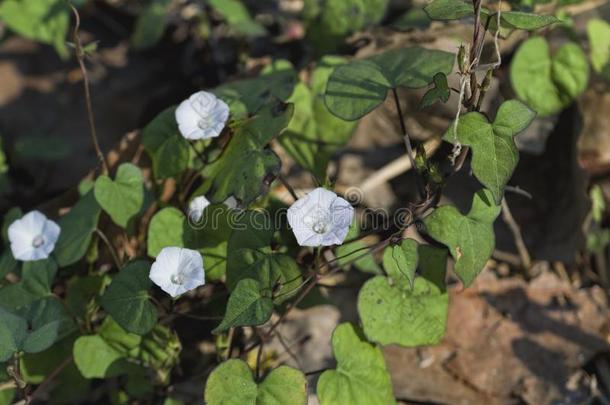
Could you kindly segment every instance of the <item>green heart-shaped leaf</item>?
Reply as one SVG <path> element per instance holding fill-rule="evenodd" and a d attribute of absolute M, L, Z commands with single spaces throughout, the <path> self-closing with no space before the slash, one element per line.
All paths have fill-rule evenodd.
<path fill-rule="evenodd" d="M 502 28 L 510 30 L 515 29 L 520 29 L 530 31 L 538 29 L 560 21 L 557 17 L 550 15 L 541 15 L 517 11 L 502 11 L 500 15 L 501 20 L 500 23 Z M 474 11 L 472 3 L 465 2 L 461 0 L 434 0 L 425 7 L 424 9 L 431 20 L 454 20 L 474 15 Z M 486 23 L 486 19 L 490 18 L 488 28 L 494 33 L 497 26 L 497 15 L 485 8 L 481 8 L 481 14 L 484 26 Z"/>
<path fill-rule="evenodd" d="M 231 405 L 253 405 L 284 404 L 305 405 L 307 400 L 305 375 L 298 370 L 285 366 L 281 366 L 271 371 L 258 386 L 253 378 L 252 372 L 249 367 L 244 361 L 237 359 L 231 359 L 220 364 L 210 375 L 206 384 L 205 393 L 205 400 L 207 404 L 214 405 L 218 404 Z"/>
<path fill-rule="evenodd" d="M 164 247 L 184 247 L 184 226 L 186 218 L 180 210 L 172 207 L 168 207 L 162 209 L 155 214 L 152 218 L 149 225 L 147 243 L 147 251 L 149 256 L 156 257 Z"/>
<path fill-rule="evenodd" d="M 380 267 L 371 253 L 367 251 L 368 245 L 362 240 L 354 240 L 360 236 L 360 226 L 356 218 L 354 219 L 349 229 L 345 239 L 346 243 L 337 247 L 337 264 L 342 267 L 352 264 L 356 268 L 362 272 L 374 274 L 379 274 L 382 272 Z"/>
<path fill-rule="evenodd" d="M 66 315 L 63 307 L 59 300 L 54 297 L 48 297 L 35 301 L 12 312 L 0 306 L 0 361 L 7 361 L 15 351 L 24 351 L 30 353 L 37 353 L 47 349 L 55 342 L 73 331 L 71 320 Z"/>
<path fill-rule="evenodd" d="M 444 335 L 446 326 L 448 306 L 448 297 L 444 282 L 446 267 L 446 251 L 426 245 L 419 245 L 420 276 L 416 278 L 412 289 L 397 282 L 390 283 L 390 279 L 378 276 L 366 282 L 360 291 L 358 299 L 358 310 L 366 336 L 371 340 L 384 345 L 395 344 L 412 347 L 435 344 L 439 342 Z"/>
<path fill-rule="evenodd" d="M 264 27 L 250 16 L 248 10 L 242 2 L 238 0 L 210 0 L 209 4 L 212 8 L 226 19 L 229 26 L 238 33 L 250 37 L 255 37 L 265 35 L 266 31 Z"/>
<path fill-rule="evenodd" d="M 381 349 L 365 340 L 352 324 L 344 323 L 337 326 L 332 335 L 333 354 L 337 362 L 337 368 L 333 370 L 327 370 L 320 376 L 317 386 L 317 394 L 321 405 L 377 405 L 396 404 L 393 394 L 390 376 L 386 368 L 384 359 Z"/>
<path fill-rule="evenodd" d="M 95 378 L 106 378 L 122 374 L 125 364 L 123 360 L 123 355 L 117 350 L 111 346 L 99 335 L 92 335 L 90 336 L 81 336 L 75 342 L 73 350 L 73 354 L 76 365 L 83 376 L 88 379 Z"/>
<path fill-rule="evenodd" d="M 413 287 L 415 277 L 415 273 L 418 263 L 418 245 L 416 241 L 412 239 L 404 239 L 399 244 L 392 246 L 385 247 L 383 258 L 383 265 L 386 272 L 397 284 L 405 285 L 405 281 L 408 286 Z"/>
<path fill-rule="evenodd" d="M 174 177 L 180 174 L 188 167 L 190 155 L 188 141 L 182 137 L 179 131 L 175 116 L 176 106 L 168 108 L 162 112 L 149 123 L 142 131 L 142 144 L 152 160 L 153 166 L 153 171 L 156 178 L 161 179 Z"/>
<path fill-rule="evenodd" d="M 235 288 L 232 292 L 227 304 L 227 309 L 221 324 L 211 332 L 217 334 L 226 331 L 233 327 L 240 326 L 245 326 L 260 325 L 268 321 L 273 311 L 273 302 L 271 298 L 271 291 L 267 290 L 265 292 L 260 282 L 247 278 L 238 282 Z"/>
<path fill-rule="evenodd" d="M 494 203 L 492 192 L 486 189 L 481 189 L 474 195 L 471 209 L 467 215 L 463 215 L 453 206 L 441 206 L 434 211 L 424 220 L 428 234 L 433 238 L 448 247 L 455 262 L 454 270 L 465 286 L 469 286 L 483 268 L 490 257 L 495 246 L 495 237 L 493 229 L 493 223 L 502 208 Z"/>
<path fill-rule="evenodd" d="M 594 70 L 599 73 L 606 73 L 606 78 L 610 81 L 610 53 L 610 24 L 602 19 L 591 19 L 587 24 L 587 31 L 590 47 L 590 59 Z"/>
<path fill-rule="evenodd" d="M 518 162 L 519 155 L 513 137 L 529 126 L 536 114 L 524 104 L 516 100 L 509 100 L 502 104 L 493 123 L 489 122 L 483 114 L 476 112 L 467 113 L 459 119 L 456 131 L 453 125 L 445 133 L 444 139 L 452 143 L 459 143 L 470 146 L 473 152 L 472 163 L 472 170 L 477 179 L 492 192 L 495 202 L 499 205 L 504 193 L 504 189 Z"/>
<path fill-rule="evenodd" d="M 61 231 L 55 247 L 54 254 L 59 267 L 65 267 L 75 263 L 85 255 L 91 243 L 92 233 L 96 230 L 101 209 L 96 200 L 92 190 L 86 194 L 75 204 L 71 210 L 58 221 Z"/>
<path fill-rule="evenodd" d="M 212 92 L 228 104 L 233 118 L 238 119 L 246 118 L 249 115 L 258 113 L 265 105 L 277 103 L 278 101 L 286 102 L 293 92 L 297 80 L 296 73 L 291 63 L 285 60 L 276 60 L 264 68 L 258 77 L 251 79 L 240 80 L 227 83 L 217 87 Z"/>
<path fill-rule="evenodd" d="M 516 52 L 511 64 L 511 83 L 517 95 L 540 115 L 544 116 L 557 113 L 570 104 L 580 94 L 584 91 L 588 82 L 589 72 L 588 62 L 581 48 L 576 43 L 566 43 L 558 49 L 554 56 L 551 56 L 548 43 L 543 37 L 534 37 L 524 42 Z"/>
<path fill-rule="evenodd" d="M 237 131 L 218 159 L 208 167 L 209 171 L 209 176 L 197 194 L 206 194 L 211 202 L 221 203 L 231 196 L 239 200 L 242 205 L 247 206 L 262 194 L 269 186 L 271 181 L 277 177 L 281 163 L 277 155 L 271 150 L 265 148 L 268 143 L 285 129 L 288 124 L 293 112 L 293 106 L 289 104 L 278 104 L 274 107 L 262 110 L 259 114 L 249 120 L 241 127 Z"/>
<path fill-rule="evenodd" d="M 114 182 L 109 176 L 102 175 L 96 180 L 94 190 L 95 198 L 100 205 L 110 216 L 115 223 L 121 227 L 126 228 L 129 220 L 139 213 L 144 202 L 144 188 L 142 172 L 138 167 L 130 163 L 124 163 L 119 166 Z"/>
<path fill-rule="evenodd" d="M 145 261 L 136 261 L 128 264 L 116 275 L 102 297 L 100 302 L 102 306 L 115 320 L 122 327 L 128 331 L 139 335 L 143 335 L 149 332 L 155 325 L 157 318 L 156 310 L 150 299 L 148 292 L 152 284 L 149 278 L 150 264 Z"/>
<path fill-rule="evenodd" d="M 23 289 L 34 296 L 41 297 L 50 295 L 53 281 L 57 272 L 57 264 L 51 258 L 45 260 L 31 261 L 25 262 L 22 269 L 22 275 L 21 282 Z"/>
<path fill-rule="evenodd" d="M 273 252 L 271 248 L 271 242 L 274 231 L 274 227 L 266 213 L 258 211 L 245 211 L 243 215 L 237 219 L 228 243 L 227 276 L 227 287 L 232 291 L 242 279 L 253 279 L 259 281 L 262 289 L 275 292 L 275 304 L 281 303 L 295 294 L 301 282 L 301 272 L 293 258 L 285 254 Z"/>
<path fill-rule="evenodd" d="M 434 87 L 427 91 L 422 99 L 420 103 L 420 109 L 423 109 L 433 104 L 437 101 L 442 101 L 440 102 L 446 103 L 450 96 L 450 91 L 446 75 L 443 73 L 438 73 L 434 75 L 433 80 Z"/>
<path fill-rule="evenodd" d="M 374 109 L 385 100 L 388 90 L 399 87 L 414 88 L 423 87 L 431 83 L 435 74 L 440 72 L 446 75 L 451 72 L 454 62 L 454 54 L 442 51 L 415 47 L 389 51 L 366 59 L 354 61 L 348 64 L 337 67 L 329 78 L 325 94 L 325 101 L 328 108 L 337 117 L 347 120 L 357 120 Z"/>
<path fill-rule="evenodd" d="M 68 58 L 68 49 L 66 46 L 66 36 L 69 28 L 70 20 L 70 11 L 67 4 L 61 0 L 38 0 L 34 1 L 22 0 L 4 0 L 0 5 L 0 19 L 13 31 L 25 37 L 54 46 L 58 54 L 63 58 Z"/>

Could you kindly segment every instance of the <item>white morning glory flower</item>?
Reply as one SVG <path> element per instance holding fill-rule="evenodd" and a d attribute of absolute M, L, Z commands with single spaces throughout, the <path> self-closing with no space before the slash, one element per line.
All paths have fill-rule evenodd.
<path fill-rule="evenodd" d="M 214 94 L 203 91 L 192 94 L 188 99 L 183 101 L 176 109 L 175 114 L 179 129 L 183 137 L 190 140 L 207 139 L 219 136 L 222 131 L 229 116 L 229 107 L 225 102 L 217 98 Z"/>
<path fill-rule="evenodd" d="M 199 223 L 203 217 L 204 210 L 211 204 L 209 200 L 203 195 L 194 198 L 191 201 L 188 208 L 187 213 L 189 220 L 193 223 Z M 237 209 L 237 200 L 233 196 L 229 196 L 223 203 L 227 208 L 232 209 Z"/>
<path fill-rule="evenodd" d="M 344 199 L 337 196 L 334 192 L 321 188 L 317 188 L 305 196 L 299 199 L 289 208 L 287 213 L 288 221 L 300 246 L 322 246 L 339 245 L 343 243 L 354 215 L 354 208 Z"/>
<path fill-rule="evenodd" d="M 205 284 L 205 276 L 203 264 L 203 259 L 200 253 L 194 250 L 176 247 L 165 247 L 161 251 L 152 265 L 150 270 L 149 277 L 152 281 L 164 291 L 174 298 L 198 287 Z"/>
<path fill-rule="evenodd" d="M 188 212 L 188 217 L 191 222 L 198 223 L 202 219 L 205 208 L 210 205 L 209 200 L 204 196 L 199 196 L 190 201 Z"/>
<path fill-rule="evenodd" d="M 48 258 L 50 254 L 54 249 L 55 245 L 60 233 L 60 227 L 53 221 L 48 219 L 45 215 L 38 211 L 32 211 L 10 224 L 8 230 L 8 234 L 11 250 L 15 259 L 23 261 L 34 261 Z"/>

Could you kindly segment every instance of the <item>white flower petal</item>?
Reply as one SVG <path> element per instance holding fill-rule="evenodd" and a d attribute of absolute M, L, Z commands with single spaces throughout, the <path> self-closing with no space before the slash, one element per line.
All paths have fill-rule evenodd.
<path fill-rule="evenodd" d="M 151 267 L 149 278 L 163 290 L 174 298 L 191 290 L 201 285 L 205 284 L 205 278 L 203 264 L 203 260 L 200 253 L 193 250 L 175 247 L 167 247 L 162 249 L 157 258 Z"/>
<path fill-rule="evenodd" d="M 38 211 L 31 211 L 20 219 L 16 220 L 9 226 L 8 231 L 9 240 L 11 244 L 11 250 L 15 259 L 23 261 L 29 261 L 45 259 L 49 257 L 53 250 L 60 233 L 60 227 L 54 222 L 47 219 L 45 215 Z"/>
<path fill-rule="evenodd" d="M 179 129 L 183 137 L 194 140 L 201 139 L 207 139 L 219 136 L 223 129 L 229 116 L 229 107 L 225 102 L 217 98 L 214 94 L 203 91 L 192 94 L 187 100 L 180 103 L 176 110 L 175 115 Z"/>
<path fill-rule="evenodd" d="M 188 216 L 190 220 L 196 223 L 202 219 L 205 208 L 210 205 L 209 200 L 204 196 L 198 196 L 191 201 L 189 205 Z"/>
<path fill-rule="evenodd" d="M 328 246 L 343 243 L 353 218 L 353 207 L 345 200 L 328 190 L 322 188 L 318 188 L 296 201 L 288 210 L 288 222 L 300 246 Z"/>

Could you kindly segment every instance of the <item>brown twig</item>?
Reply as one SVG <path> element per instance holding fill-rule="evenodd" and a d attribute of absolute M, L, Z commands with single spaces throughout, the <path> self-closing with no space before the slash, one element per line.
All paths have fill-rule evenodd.
<path fill-rule="evenodd" d="M 505 198 L 503 198 L 501 202 L 502 212 L 504 222 L 506 223 L 514 237 L 516 247 L 518 252 L 521 259 L 522 265 L 525 269 L 529 269 L 531 266 L 531 257 L 528 251 L 522 236 L 520 228 L 513 217 Z"/>
<path fill-rule="evenodd" d="M 119 270 L 122 268 L 122 263 L 116 251 L 113 246 L 109 240 L 106 236 L 100 229 L 96 228 L 95 231 L 96 233 L 105 244 L 110 252 L 115 264 Z"/>
<path fill-rule="evenodd" d="M 282 184 L 288 191 L 294 200 L 297 201 L 299 198 L 296 192 L 293 187 L 289 184 L 287 180 L 283 175 L 279 174 L 278 179 Z"/>
<path fill-rule="evenodd" d="M 99 161 L 102 167 L 102 173 L 106 175 L 109 173 L 108 165 L 100 147 L 97 135 L 91 99 L 90 84 L 88 75 L 84 59 L 85 55 L 80 38 L 80 16 L 76 8 L 70 3 L 69 4 L 75 17 L 75 24 L 73 32 L 73 38 L 76 58 L 80 67 L 81 72 L 83 76 L 83 81 L 88 119 L 92 141 L 94 147 Z"/>

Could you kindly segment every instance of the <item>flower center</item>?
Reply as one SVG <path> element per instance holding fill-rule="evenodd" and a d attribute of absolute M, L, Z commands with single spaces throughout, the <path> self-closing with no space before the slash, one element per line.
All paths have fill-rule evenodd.
<path fill-rule="evenodd" d="M 44 239 L 42 235 L 37 235 L 32 241 L 32 245 L 34 248 L 38 248 L 42 246 L 44 243 Z"/>
<path fill-rule="evenodd" d="M 177 274 L 173 274 L 170 276 L 170 280 L 173 284 L 182 285 L 184 282 L 184 275 L 181 273 L 175 273 Z"/>
<path fill-rule="evenodd" d="M 329 227 L 330 221 L 330 213 L 326 210 L 318 207 L 308 213 L 305 219 L 305 223 L 317 234 L 322 234 L 326 233 Z"/>
<path fill-rule="evenodd" d="M 197 124 L 199 128 L 203 130 L 208 128 L 210 126 L 211 122 L 210 118 L 208 117 L 201 117 Z"/>

